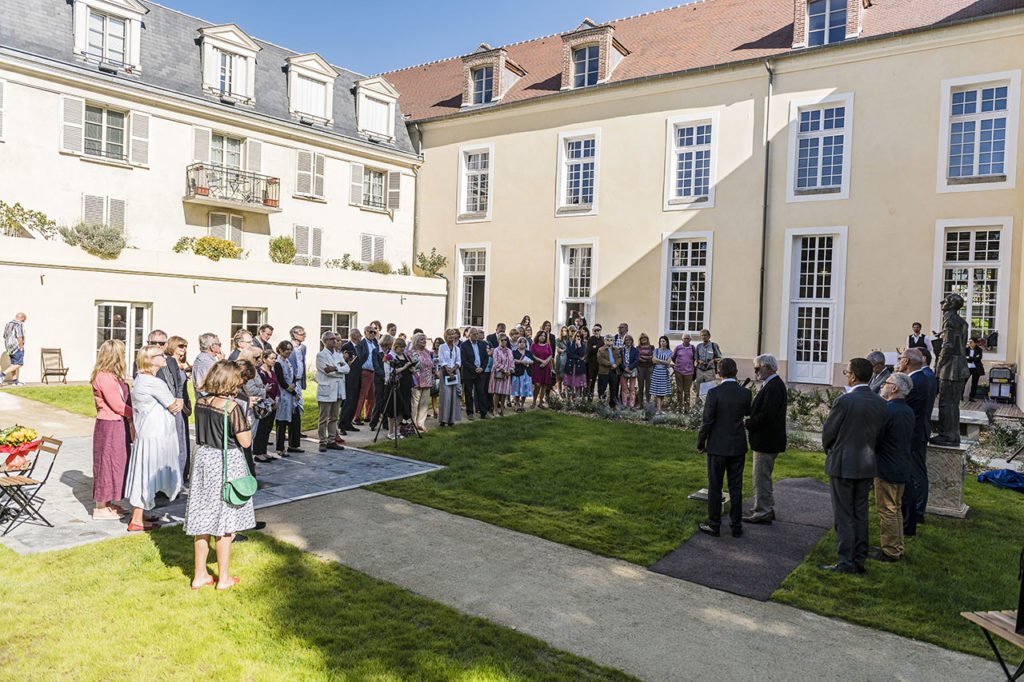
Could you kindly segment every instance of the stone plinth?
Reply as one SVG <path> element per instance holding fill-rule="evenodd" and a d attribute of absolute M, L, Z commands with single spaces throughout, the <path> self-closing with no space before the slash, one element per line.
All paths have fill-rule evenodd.
<path fill-rule="evenodd" d="M 929 482 L 928 501 L 926 512 L 938 515 L 962 518 L 966 516 L 969 508 L 963 501 L 963 490 L 966 467 L 966 453 L 968 446 L 964 444 L 957 446 L 941 446 L 930 444 L 927 447 L 927 465 Z"/>

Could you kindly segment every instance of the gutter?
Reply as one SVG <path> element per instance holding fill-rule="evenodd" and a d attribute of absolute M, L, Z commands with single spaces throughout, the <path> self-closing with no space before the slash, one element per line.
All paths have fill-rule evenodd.
<path fill-rule="evenodd" d="M 769 188 L 771 149 L 770 126 L 771 103 L 773 98 L 774 76 L 770 59 L 766 59 L 764 63 L 768 76 L 764 136 L 764 152 L 765 156 L 763 186 L 762 217 L 760 267 L 758 294 L 758 311 L 756 355 L 761 355 L 763 351 L 763 345 L 767 243 L 769 224 Z"/>
<path fill-rule="evenodd" d="M 415 272 L 418 248 L 420 216 L 420 203 L 419 166 L 413 166 L 412 171 L 415 183 L 412 243 L 412 253 L 410 259 L 410 272 Z M 416 132 L 416 138 L 415 143 L 417 153 L 422 157 L 422 140 L 420 128 L 418 123 L 411 123 Z"/>

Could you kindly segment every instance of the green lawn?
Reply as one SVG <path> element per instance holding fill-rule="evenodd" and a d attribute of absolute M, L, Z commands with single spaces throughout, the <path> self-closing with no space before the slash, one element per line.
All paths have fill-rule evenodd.
<path fill-rule="evenodd" d="M 376 485 L 372 490 L 646 566 L 673 550 L 696 530 L 695 523 L 705 517 L 706 505 L 686 499 L 687 494 L 706 485 L 705 458 L 695 453 L 695 433 L 599 420 L 549 412 L 531 412 L 518 417 L 474 422 L 401 442 L 401 455 L 445 465 L 447 469 L 432 474 Z M 929 516 L 918 537 L 908 540 L 908 559 L 898 566 L 871 562 L 867 576 L 837 576 L 819 571 L 818 564 L 835 562 L 834 535 L 831 531 L 775 594 L 774 600 L 978 655 L 992 656 L 977 628 L 960 618 L 958 612 L 1012 608 L 1017 602 L 1017 563 L 1021 544 L 1016 530 L 1024 526 L 1024 496 L 967 480 L 966 500 L 973 510 L 966 522 Z M 775 479 L 803 476 L 823 477 L 823 454 L 790 451 L 777 460 Z M 872 543 L 877 545 L 877 524 L 872 507 Z M 393 443 L 377 446 L 380 450 L 394 452 Z M 750 491 L 748 461 L 746 491 Z"/>
<path fill-rule="evenodd" d="M 165 528 L 147 537 L 132 537 L 23 558 L 0 546 L 0 575 L 6 576 L 0 623 L 4 679 L 122 680 L 151 678 L 165 680 L 461 680 L 625 680 L 633 678 L 554 649 L 537 640 L 477 618 L 471 617 L 254 532 L 249 543 L 235 546 L 232 571 L 244 581 L 227 593 L 189 590 L 193 546 L 179 528 Z"/>

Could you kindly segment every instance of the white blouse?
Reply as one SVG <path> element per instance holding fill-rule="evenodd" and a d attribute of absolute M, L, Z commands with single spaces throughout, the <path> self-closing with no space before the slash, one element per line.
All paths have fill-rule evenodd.
<path fill-rule="evenodd" d="M 441 366 L 448 368 L 453 368 L 460 367 L 461 363 L 461 348 L 457 344 L 453 347 L 446 343 L 441 346 L 439 353 L 439 361 Z"/>

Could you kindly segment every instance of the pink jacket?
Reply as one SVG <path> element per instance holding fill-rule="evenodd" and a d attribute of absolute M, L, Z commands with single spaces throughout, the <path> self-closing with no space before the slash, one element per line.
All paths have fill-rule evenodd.
<path fill-rule="evenodd" d="M 125 418 L 132 418 L 132 409 L 130 403 L 130 394 L 127 384 L 118 380 L 114 375 L 108 372 L 100 372 L 96 377 L 92 385 L 98 420 L 116 421 Z"/>

